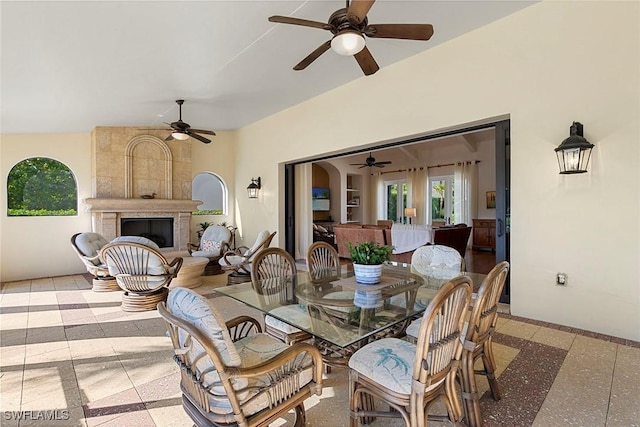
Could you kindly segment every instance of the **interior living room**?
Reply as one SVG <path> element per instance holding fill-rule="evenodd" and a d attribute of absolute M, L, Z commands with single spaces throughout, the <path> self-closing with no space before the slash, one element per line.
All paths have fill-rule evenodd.
<path fill-rule="evenodd" d="M 329 50 L 330 33 L 321 25 L 311 28 L 268 21 L 271 15 L 323 21 L 344 1 L 282 2 L 0 2 L 2 44 L 0 142 L 0 255 L 1 309 L 0 378 L 2 425 L 37 425 L 37 411 L 60 410 L 55 425 L 92 425 L 191 425 L 180 400 L 179 377 L 166 327 L 157 311 L 122 313 L 119 292 L 93 292 L 87 270 L 69 243 L 74 233 L 96 231 L 110 239 L 119 235 L 123 219 L 170 217 L 172 233 L 166 252 L 185 252 L 204 222 L 234 226 L 236 246 L 251 246 L 262 231 L 277 232 L 270 246 L 284 248 L 298 260 L 313 240 L 313 222 L 406 222 L 406 214 L 391 219 L 378 199 L 380 186 L 408 179 L 406 169 L 427 168 L 428 176 L 439 177 L 438 165 L 479 160 L 475 220 L 503 220 L 510 238 L 497 243 L 495 259 L 509 261 L 509 304 L 496 325 L 497 379 L 508 392 L 496 403 L 487 392 L 481 399 L 485 425 L 637 425 L 638 364 L 640 360 L 640 65 L 640 3 L 618 1 L 442 2 L 377 0 L 367 16 L 374 23 L 433 23 L 434 33 L 430 41 L 383 39 L 371 30 L 365 41 L 380 69 Z M 70 171 L 78 204 L 73 215 L 29 216 L 10 214 L 11 171 L 33 158 L 55 159 Z M 307 400 L 309 425 L 347 425 L 349 420 L 347 371 L 327 374 L 323 394 Z M 593 146 L 586 173 L 560 174 L 556 149 L 568 137 L 573 122 L 582 123 L 584 136 Z M 198 215 L 193 179 L 203 173 L 217 177 L 224 202 L 215 214 Z M 329 211 L 313 210 L 313 187 L 330 189 Z M 193 124 L 195 137 L 167 140 L 176 121 Z M 314 165 L 340 178 L 316 185 L 312 182 Z M 355 174 L 365 179 L 356 205 L 347 176 Z M 392 161 L 383 168 L 358 168 L 370 154 L 378 161 Z M 323 54 L 298 72 L 291 69 L 313 51 Z M 416 209 L 414 220 L 420 225 L 433 224 L 426 209 Z M 492 138 L 464 135 L 490 128 L 501 129 Z M 246 306 L 225 304 L 224 315 L 244 313 Z M 504 152 L 482 151 L 500 138 Z M 260 187 L 253 198 L 247 190 L 259 177 Z M 485 203 L 495 190 L 495 209 Z M 209 284 L 225 286 L 223 274 Z"/>

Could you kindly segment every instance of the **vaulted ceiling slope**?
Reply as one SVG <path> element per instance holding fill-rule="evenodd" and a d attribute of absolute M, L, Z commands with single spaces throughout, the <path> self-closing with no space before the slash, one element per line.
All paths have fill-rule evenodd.
<path fill-rule="evenodd" d="M 345 1 L 260 1 L 71 1 L 0 1 L 1 31 L 1 105 L 0 132 L 7 134 L 38 133 L 86 133 L 96 126 L 155 126 L 172 121 L 177 114 L 176 98 L 187 100 L 183 113 L 194 127 L 221 130 L 234 130 L 358 78 L 376 79 L 376 74 L 365 78 L 354 59 L 328 52 L 303 71 L 293 71 L 292 67 L 309 53 L 310 48 L 326 41 L 327 31 L 267 22 L 270 15 L 284 15 L 326 22 L 333 11 L 345 6 Z M 385 39 L 367 39 L 367 45 L 384 73 L 385 67 L 529 6 L 532 1 L 412 1 L 378 0 L 368 14 L 369 21 L 377 23 L 428 23 L 434 25 L 434 36 L 428 42 Z"/>

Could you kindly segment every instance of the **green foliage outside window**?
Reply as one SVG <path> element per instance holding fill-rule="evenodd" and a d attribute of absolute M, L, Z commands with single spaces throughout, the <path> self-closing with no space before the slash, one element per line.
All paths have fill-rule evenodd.
<path fill-rule="evenodd" d="M 74 176 L 70 169 L 61 162 L 52 159 L 39 157 L 24 160 L 14 166 L 8 174 L 7 183 L 7 196 L 8 216 L 70 216 L 77 215 L 77 188 Z"/>
<path fill-rule="evenodd" d="M 220 209 L 215 209 L 213 210 L 200 210 L 192 212 L 192 215 L 223 215 L 223 211 Z"/>

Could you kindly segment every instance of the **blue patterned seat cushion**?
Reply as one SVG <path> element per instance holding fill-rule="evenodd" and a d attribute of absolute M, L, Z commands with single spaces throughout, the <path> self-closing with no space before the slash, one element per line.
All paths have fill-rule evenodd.
<path fill-rule="evenodd" d="M 360 374 L 397 393 L 409 395 L 411 391 L 413 368 L 416 351 L 416 345 L 397 338 L 384 338 L 366 345 L 354 353 L 349 361 L 349 367 Z M 438 383 L 430 385 L 427 390 L 431 389 L 440 384 L 443 380 Z"/>

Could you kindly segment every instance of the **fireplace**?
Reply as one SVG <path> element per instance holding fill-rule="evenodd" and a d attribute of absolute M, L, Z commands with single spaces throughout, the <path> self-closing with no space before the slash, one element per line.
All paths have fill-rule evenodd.
<path fill-rule="evenodd" d="M 191 215 L 202 201 L 191 200 L 191 140 L 173 140 L 169 145 L 164 141 L 165 133 L 157 130 L 122 127 L 96 127 L 92 133 L 92 151 L 93 197 L 83 201 L 92 216 L 92 230 L 102 235 L 109 241 L 121 235 L 142 235 L 156 241 L 163 252 L 187 251 L 190 240 Z"/>
<path fill-rule="evenodd" d="M 173 218 L 121 218 L 120 229 L 120 236 L 138 236 L 145 237 L 153 241 L 161 248 L 173 247 Z"/>

